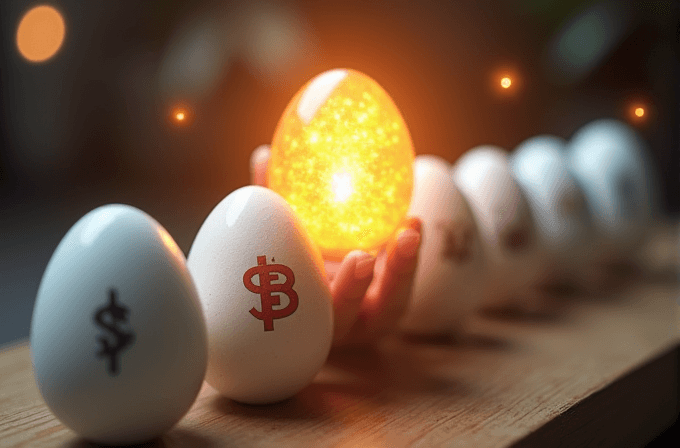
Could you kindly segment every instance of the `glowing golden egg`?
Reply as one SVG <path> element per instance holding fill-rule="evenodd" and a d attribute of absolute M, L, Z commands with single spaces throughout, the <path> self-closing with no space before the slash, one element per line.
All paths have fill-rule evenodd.
<path fill-rule="evenodd" d="M 386 242 L 405 216 L 409 206 L 412 192 L 414 151 L 410 135 L 401 114 L 385 90 L 371 78 L 355 70 L 337 69 L 322 73 L 306 84 L 289 103 L 278 124 L 272 142 L 267 174 L 268 186 L 285 198 L 298 215 L 326 258 L 336 260 L 356 248 L 374 253 Z"/>

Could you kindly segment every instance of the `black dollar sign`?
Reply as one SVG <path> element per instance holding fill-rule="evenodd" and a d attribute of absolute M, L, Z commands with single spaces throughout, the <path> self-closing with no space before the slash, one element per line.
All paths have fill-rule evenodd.
<path fill-rule="evenodd" d="M 116 303 L 117 291 L 110 288 L 109 295 L 110 300 L 108 305 L 97 310 L 94 316 L 95 323 L 110 332 L 115 338 L 114 344 L 110 344 L 106 337 L 99 336 L 97 339 L 102 346 L 97 353 L 97 357 L 109 357 L 109 373 L 116 376 L 118 372 L 118 361 L 117 357 L 120 352 L 130 346 L 134 340 L 134 334 L 121 331 L 118 327 L 118 323 L 125 323 L 130 310 L 122 305 Z M 104 319 L 107 314 L 109 319 Z"/>

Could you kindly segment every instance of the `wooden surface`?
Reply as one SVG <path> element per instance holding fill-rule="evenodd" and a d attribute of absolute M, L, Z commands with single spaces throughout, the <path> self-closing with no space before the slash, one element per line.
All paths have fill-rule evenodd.
<path fill-rule="evenodd" d="M 244 406 L 220 397 L 206 383 L 190 411 L 172 431 L 144 446 L 163 447 L 319 447 L 568 446 L 642 446 L 671 423 L 678 414 L 678 360 L 680 356 L 678 306 L 680 291 L 673 271 L 622 285 L 620 290 L 609 297 L 578 298 L 563 302 L 552 317 L 536 318 L 477 319 L 472 326 L 472 335 L 464 342 L 391 340 L 375 351 L 346 350 L 334 352 L 313 384 L 288 401 L 270 406 Z M 84 447 L 91 446 L 57 421 L 45 406 L 34 382 L 27 342 L 0 351 L 0 447 Z M 663 241 L 659 248 L 677 252 L 675 239 Z"/>

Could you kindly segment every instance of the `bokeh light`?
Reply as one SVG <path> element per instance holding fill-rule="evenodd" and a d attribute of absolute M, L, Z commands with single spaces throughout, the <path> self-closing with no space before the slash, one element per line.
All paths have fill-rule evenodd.
<path fill-rule="evenodd" d="M 635 21 L 634 9 L 629 2 L 596 1 L 589 5 L 586 9 L 576 8 L 574 14 L 558 29 L 549 42 L 544 55 L 544 63 L 547 77 L 555 84 L 564 85 L 573 84 L 583 81 L 601 65 L 626 35 Z"/>
<path fill-rule="evenodd" d="M 220 18 L 226 14 L 221 9 L 217 8 L 197 16 L 177 29 L 168 41 L 157 71 L 156 77 L 158 92 L 164 101 L 171 101 L 180 97 L 195 104 L 204 100 L 215 91 L 218 85 L 228 74 L 231 59 L 236 50 L 237 44 L 225 21 Z"/>
<path fill-rule="evenodd" d="M 641 100 L 636 100 L 632 101 L 629 101 L 626 107 L 627 120 L 630 124 L 638 126 L 642 125 L 649 120 L 650 115 L 652 111 L 647 101 Z"/>
<path fill-rule="evenodd" d="M 507 60 L 505 61 L 499 61 L 495 68 L 488 72 L 488 81 L 490 88 L 497 98 L 511 98 L 518 94 L 522 86 L 522 78 L 520 69 L 515 62 Z"/>
<path fill-rule="evenodd" d="M 40 5 L 31 9 L 22 17 L 17 30 L 16 39 L 17 47 L 21 55 L 27 60 L 31 62 L 37 63 L 46 61 L 54 56 L 61 47 L 64 40 L 65 32 L 65 24 L 61 13 L 51 6 L 45 5 Z"/>
<path fill-rule="evenodd" d="M 177 126 L 184 126 L 189 124 L 192 115 L 188 108 L 182 105 L 174 105 L 170 110 L 170 118 L 171 123 Z"/>

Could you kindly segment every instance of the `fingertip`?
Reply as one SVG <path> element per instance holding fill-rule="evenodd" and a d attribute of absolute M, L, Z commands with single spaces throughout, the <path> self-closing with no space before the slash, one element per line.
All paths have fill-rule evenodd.
<path fill-rule="evenodd" d="M 404 229 L 409 228 L 415 230 L 418 234 L 422 233 L 422 221 L 419 217 L 415 216 L 408 216 L 404 221 L 400 227 L 402 229 Z"/>
<path fill-rule="evenodd" d="M 266 186 L 266 170 L 271 151 L 269 145 L 263 144 L 256 148 L 251 155 L 250 162 L 251 183 L 255 185 Z"/>
<path fill-rule="evenodd" d="M 406 229 L 401 232 L 397 238 L 396 251 L 398 256 L 402 259 L 411 259 L 416 257 L 419 249 L 421 238 L 420 233 L 413 229 Z"/>
<path fill-rule="evenodd" d="M 251 155 L 251 166 L 255 166 L 260 165 L 267 162 L 269 158 L 270 154 L 270 145 L 266 144 L 262 144 L 255 149 Z"/>
<path fill-rule="evenodd" d="M 325 260 L 325 265 L 327 276 L 331 283 L 331 292 L 335 300 L 337 300 L 339 295 L 341 296 L 343 292 L 352 282 L 356 264 L 356 257 L 354 252 L 360 253 L 360 251 L 353 251 L 346 255 L 341 261 Z"/>
<path fill-rule="evenodd" d="M 399 267 L 406 265 L 407 270 L 415 269 L 416 261 L 421 242 L 422 222 L 418 217 L 408 217 L 397 230 L 394 237 L 390 241 L 387 247 L 388 263 L 394 268 L 396 264 L 397 270 L 402 271 Z"/>
<path fill-rule="evenodd" d="M 334 302 L 335 312 L 335 331 L 334 338 L 337 342 L 344 337 L 356 321 L 363 298 L 369 285 L 372 280 L 375 257 L 365 252 L 357 250 L 351 252 L 344 257 L 338 274 L 332 283 L 331 290 Z"/>

